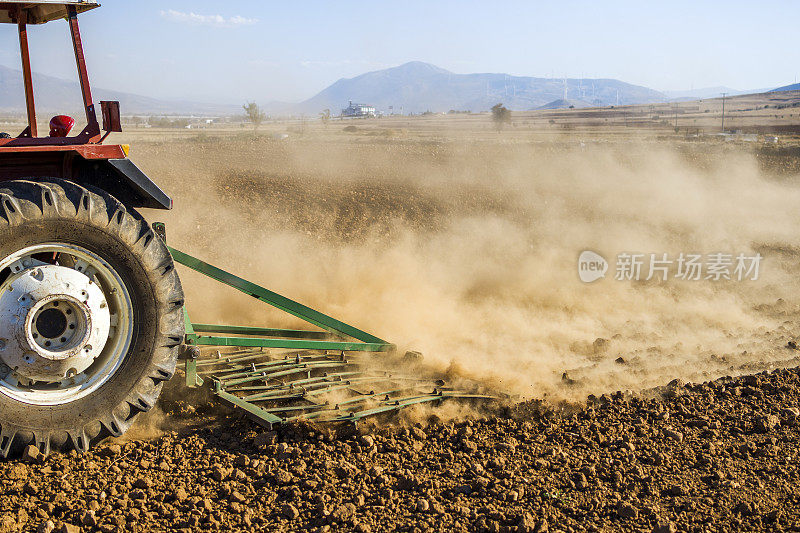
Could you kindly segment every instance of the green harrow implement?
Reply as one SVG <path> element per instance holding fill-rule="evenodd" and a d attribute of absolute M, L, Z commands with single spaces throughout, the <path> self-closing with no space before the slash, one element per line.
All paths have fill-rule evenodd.
<path fill-rule="evenodd" d="M 242 409 L 257 422 L 271 429 L 276 425 L 301 420 L 355 424 L 367 417 L 394 412 L 415 405 L 437 403 L 447 399 L 489 399 L 493 396 L 465 392 L 446 387 L 443 380 L 394 374 L 381 368 L 379 352 L 395 353 L 395 345 L 343 322 L 216 267 L 178 250 L 169 248 L 174 261 L 316 326 L 323 331 L 206 324 L 193 323 L 185 307 L 186 345 L 185 375 L 188 388 L 206 386 L 224 403 Z M 164 237 L 163 225 L 155 224 L 155 230 Z"/>

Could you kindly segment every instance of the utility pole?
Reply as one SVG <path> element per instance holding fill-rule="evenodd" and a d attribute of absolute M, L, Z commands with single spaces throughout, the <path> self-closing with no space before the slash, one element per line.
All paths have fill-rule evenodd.
<path fill-rule="evenodd" d="M 725 102 L 725 98 L 727 95 L 727 93 L 721 93 L 722 95 L 722 121 L 721 130 L 724 134 L 724 122 Z"/>

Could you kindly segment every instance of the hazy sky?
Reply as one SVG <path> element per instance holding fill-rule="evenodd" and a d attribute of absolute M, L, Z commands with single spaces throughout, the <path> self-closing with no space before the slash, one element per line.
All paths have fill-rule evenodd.
<path fill-rule="evenodd" d="M 665 91 L 723 85 L 738 89 L 773 87 L 795 82 L 800 70 L 800 2 L 792 1 L 524 1 L 414 0 L 392 1 L 266 1 L 106 0 L 101 8 L 80 17 L 91 81 L 97 86 L 153 96 L 236 103 L 247 99 L 301 101 L 338 79 L 415 60 L 426 61 L 458 73 L 493 72 L 546 77 L 608 77 Z M 34 71 L 71 79 L 74 75 L 74 62 L 65 22 L 54 22 L 30 31 Z M 19 69 L 18 44 L 14 26 L 0 26 L 0 64 Z"/>

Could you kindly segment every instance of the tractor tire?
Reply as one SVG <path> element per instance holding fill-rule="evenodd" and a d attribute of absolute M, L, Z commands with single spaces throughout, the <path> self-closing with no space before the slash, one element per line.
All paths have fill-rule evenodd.
<path fill-rule="evenodd" d="M 131 425 L 135 416 L 154 407 L 164 383 L 173 376 L 184 336 L 183 291 L 168 248 L 141 216 L 104 191 L 53 178 L 0 182 L 0 457 L 18 454 L 27 444 L 35 444 L 43 454 L 72 448 L 84 453 L 93 444 L 109 436 L 120 437 Z"/>

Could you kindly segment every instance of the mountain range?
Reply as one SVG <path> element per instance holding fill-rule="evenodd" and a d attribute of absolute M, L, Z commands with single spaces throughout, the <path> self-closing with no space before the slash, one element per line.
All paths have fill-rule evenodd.
<path fill-rule="evenodd" d="M 667 97 L 662 92 L 612 79 L 558 79 L 515 76 L 499 73 L 456 74 L 428 63 L 410 62 L 400 66 L 366 73 L 353 78 L 339 80 L 310 99 L 289 107 L 292 112 L 315 113 L 327 108 L 336 113 L 350 101 L 365 103 L 375 106 L 377 110 L 410 113 L 431 112 L 462 111 L 486 111 L 499 102 L 513 110 L 528 110 L 538 108 L 559 99 L 578 101 L 597 106 L 634 104 L 666 101 Z"/>
<path fill-rule="evenodd" d="M 677 91 L 663 91 L 672 101 L 682 101 L 695 100 L 709 98 L 719 98 L 723 93 L 728 96 L 732 96 L 761 93 L 770 91 L 772 88 L 764 88 L 741 90 L 723 86 Z M 784 89 L 774 89 L 777 90 L 786 90 Z"/>
<path fill-rule="evenodd" d="M 115 90 L 93 87 L 92 91 L 95 102 L 103 100 L 119 100 L 123 114 L 162 114 L 231 115 L 242 111 L 239 106 L 200 103 L 178 100 L 159 99 Z M 46 113 L 80 113 L 82 98 L 79 83 L 50 76 L 34 73 L 33 78 L 34 92 L 37 110 Z M 26 106 L 23 81 L 21 71 L 0 65 L 0 111 L 17 112 L 24 110 Z"/>
<path fill-rule="evenodd" d="M 479 112 L 488 110 L 498 102 L 512 110 L 552 109 L 580 107 L 641 104 L 716 97 L 723 91 L 731 95 L 769 91 L 765 89 L 741 91 L 724 87 L 716 87 L 686 91 L 663 92 L 613 79 L 544 78 L 517 76 L 499 73 L 457 74 L 428 63 L 414 61 L 396 67 L 370 72 L 351 78 L 342 78 L 312 97 L 300 103 L 271 102 L 262 106 L 266 112 L 275 115 L 316 115 L 327 108 L 336 116 L 350 101 L 371 105 L 383 113 L 400 113 L 445 112 L 450 110 Z M 102 88 L 93 88 L 94 100 L 119 100 L 124 114 L 160 114 L 213 116 L 241 114 L 241 106 L 162 99 Z M 37 107 L 41 112 L 80 113 L 80 88 L 76 82 L 34 73 L 34 83 Z M 21 71 L 0 65 L 0 111 L 24 111 L 25 103 Z M 799 84 L 779 88 L 774 91 L 798 89 Z"/>
<path fill-rule="evenodd" d="M 768 92 L 792 91 L 800 90 L 800 83 L 795 83 L 793 84 L 773 89 Z"/>

